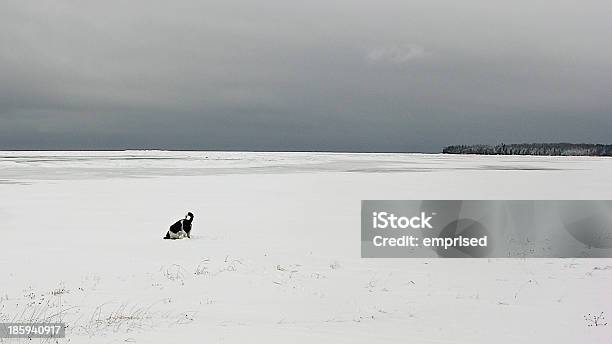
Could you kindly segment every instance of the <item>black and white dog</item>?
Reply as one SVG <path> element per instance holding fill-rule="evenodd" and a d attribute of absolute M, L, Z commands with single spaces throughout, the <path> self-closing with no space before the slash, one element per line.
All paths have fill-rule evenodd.
<path fill-rule="evenodd" d="M 184 219 L 182 219 L 171 225 L 164 239 L 181 239 L 185 237 L 190 238 L 190 234 L 192 227 L 192 223 L 194 216 L 191 212 L 188 212 Z"/>

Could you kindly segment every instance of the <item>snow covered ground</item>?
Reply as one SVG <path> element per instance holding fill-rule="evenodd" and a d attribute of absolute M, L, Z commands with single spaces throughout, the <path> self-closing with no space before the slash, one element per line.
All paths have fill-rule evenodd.
<path fill-rule="evenodd" d="M 67 337 L 59 343 L 243 343 L 247 342 L 288 343 L 612 343 L 612 327 L 589 317 L 602 314 L 612 320 L 612 259 L 508 259 L 488 260 L 360 259 L 360 200 L 365 199 L 610 199 L 612 195 L 612 158 L 429 155 L 421 154 L 358 154 L 130 151 L 125 152 L 0 152 L 0 321 L 65 321 L 69 326 Z M 195 214 L 193 239 L 172 241 L 161 239 L 170 225 L 189 211 Z"/>

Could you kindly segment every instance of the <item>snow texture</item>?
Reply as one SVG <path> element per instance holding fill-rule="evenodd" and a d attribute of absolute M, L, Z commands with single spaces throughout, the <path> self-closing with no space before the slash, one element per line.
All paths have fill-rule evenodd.
<path fill-rule="evenodd" d="M 407 343 L 611 343 L 612 329 L 605 317 L 612 317 L 612 259 L 360 259 L 360 200 L 365 199 L 609 199 L 612 194 L 612 159 L 581 157 L 478 156 L 451 155 L 128 151 L 124 152 L 0 152 L 0 283 L 0 321 L 63 321 L 68 324 L 67 337 L 58 343 Z M 189 211 L 195 214 L 191 239 L 161 240 L 169 226 Z M 45 342 L 36 338 L 29 343 Z"/>

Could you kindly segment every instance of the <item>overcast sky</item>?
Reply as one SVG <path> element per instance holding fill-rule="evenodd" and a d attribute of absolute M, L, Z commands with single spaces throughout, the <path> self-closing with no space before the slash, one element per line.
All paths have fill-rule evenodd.
<path fill-rule="evenodd" d="M 435 1 L 280 0 L 166 1 L 51 1 L 3 0 L 0 4 L 0 149 L 125 149 L 130 148 L 175 149 L 394 151 L 438 151 L 447 144 L 556 141 L 612 143 L 612 4 L 609 0 L 493 1 Z"/>

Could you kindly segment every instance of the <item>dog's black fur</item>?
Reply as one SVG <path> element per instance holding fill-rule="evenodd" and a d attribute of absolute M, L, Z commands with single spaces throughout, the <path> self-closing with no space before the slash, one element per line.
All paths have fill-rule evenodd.
<path fill-rule="evenodd" d="M 172 225 L 170 226 L 169 230 L 164 238 L 165 239 L 172 239 L 170 233 L 172 233 L 176 234 L 182 231 L 186 233 L 187 237 L 190 238 L 190 234 L 192 227 L 192 223 L 194 216 L 191 212 L 188 212 L 186 217 L 176 222 Z"/>

